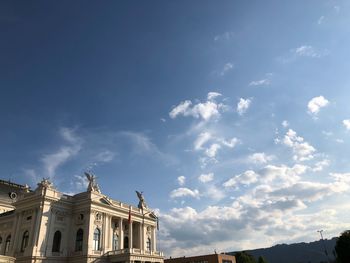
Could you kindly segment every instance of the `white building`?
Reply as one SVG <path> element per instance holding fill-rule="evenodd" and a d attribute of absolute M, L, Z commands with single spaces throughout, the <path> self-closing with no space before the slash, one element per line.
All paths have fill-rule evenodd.
<path fill-rule="evenodd" d="M 139 207 L 131 206 L 111 199 L 101 193 L 93 176 L 89 178 L 90 183 L 87 191 L 71 196 L 58 192 L 47 179 L 43 179 L 34 191 L 29 191 L 28 187 L 0 180 L 0 240 L 0 262 L 136 262 L 152 262 L 163 263 L 163 257 L 161 252 L 157 251 L 156 245 L 157 217 L 146 205 L 141 193 Z"/>

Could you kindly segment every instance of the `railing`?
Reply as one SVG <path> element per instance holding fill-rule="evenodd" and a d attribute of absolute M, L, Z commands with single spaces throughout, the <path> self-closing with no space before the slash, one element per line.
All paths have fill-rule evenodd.
<path fill-rule="evenodd" d="M 163 253 L 159 251 L 142 251 L 141 249 L 135 248 L 131 248 L 133 249 L 122 249 L 110 251 L 107 252 L 107 255 L 110 256 L 116 255 L 129 254 L 147 255 L 163 256 Z"/>
<path fill-rule="evenodd" d="M 0 263 L 14 263 L 16 259 L 13 257 L 8 256 L 0 255 Z"/>

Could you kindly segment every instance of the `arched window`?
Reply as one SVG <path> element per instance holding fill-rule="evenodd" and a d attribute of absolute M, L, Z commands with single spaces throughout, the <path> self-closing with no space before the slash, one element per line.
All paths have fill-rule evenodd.
<path fill-rule="evenodd" d="M 60 231 L 56 231 L 53 238 L 52 252 L 60 252 L 61 238 L 61 233 Z"/>
<path fill-rule="evenodd" d="M 129 247 L 129 240 L 127 236 L 125 236 L 124 239 L 124 249 L 130 248 Z"/>
<path fill-rule="evenodd" d="M 28 246 L 29 237 L 29 233 L 30 232 L 26 231 L 23 233 L 21 247 L 21 252 L 24 252 L 26 247 Z"/>
<path fill-rule="evenodd" d="M 99 251 L 101 247 L 100 246 L 101 233 L 99 229 L 97 227 L 94 232 L 93 242 L 93 246 L 94 250 L 98 251 L 98 249 Z"/>
<path fill-rule="evenodd" d="M 83 241 L 83 230 L 81 229 L 80 228 L 77 232 L 76 236 L 75 251 L 82 251 Z"/>
<path fill-rule="evenodd" d="M 5 256 L 7 252 L 8 253 L 10 245 L 11 239 L 11 235 L 10 235 L 6 238 L 5 245 L 5 249 L 4 254 Z"/>
<path fill-rule="evenodd" d="M 152 239 L 148 238 L 146 244 L 146 249 L 147 251 L 151 251 L 151 240 Z"/>
<path fill-rule="evenodd" d="M 113 246 L 113 250 L 118 250 L 119 248 L 119 241 L 118 236 L 115 232 L 113 235 L 113 244 L 112 242 Z"/>

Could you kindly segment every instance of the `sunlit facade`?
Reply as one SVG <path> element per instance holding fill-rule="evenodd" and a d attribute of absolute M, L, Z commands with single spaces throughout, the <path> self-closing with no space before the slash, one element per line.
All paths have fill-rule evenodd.
<path fill-rule="evenodd" d="M 28 187 L 10 183 L 5 181 L 0 181 L 0 185 L 12 184 L 12 188 L 7 186 L 2 191 L 3 196 L 8 195 L 9 199 L 3 198 L 0 207 L 4 211 L 0 215 L 0 262 L 141 262 L 155 262 L 163 263 L 163 257 L 161 252 L 157 251 L 156 243 L 157 219 L 154 213 L 147 208 L 134 207 L 109 198 L 95 189 L 91 189 L 73 196 L 66 195 L 56 190 L 48 180 L 43 180 L 34 191 L 29 191 Z"/>

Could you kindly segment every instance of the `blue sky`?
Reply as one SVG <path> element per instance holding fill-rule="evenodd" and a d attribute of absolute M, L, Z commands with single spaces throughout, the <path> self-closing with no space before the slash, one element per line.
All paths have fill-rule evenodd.
<path fill-rule="evenodd" d="M 2 178 L 34 186 L 43 177 L 50 177 L 58 189 L 67 193 L 75 193 L 85 190 L 84 170 L 91 170 L 96 174 L 103 193 L 121 201 L 137 204 L 135 190 L 142 190 L 150 207 L 155 208 L 161 219 L 160 248 L 168 257 L 261 247 L 283 242 L 309 241 L 319 239 L 317 230 L 323 229 L 325 237 L 333 237 L 350 226 L 349 202 L 350 178 L 349 145 L 350 127 L 349 88 L 350 4 L 346 1 L 177 1 L 82 1 L 36 2 L 4 1 L 0 9 L 0 28 L 2 33 L 0 69 L 0 146 L 0 170 Z"/>

